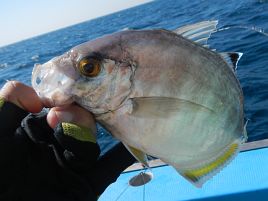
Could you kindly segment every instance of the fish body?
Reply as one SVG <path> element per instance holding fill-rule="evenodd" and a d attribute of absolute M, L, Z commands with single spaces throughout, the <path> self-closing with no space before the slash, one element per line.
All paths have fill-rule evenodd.
<path fill-rule="evenodd" d="M 42 65 L 36 65 L 33 74 L 33 86 L 41 98 L 50 105 L 56 106 L 75 102 L 95 114 L 96 119 L 118 139 L 124 143 L 129 150 L 137 159 L 146 164 L 146 157 L 143 153 L 157 157 L 171 165 L 183 176 L 195 185 L 200 186 L 229 162 L 238 151 L 240 144 L 245 141 L 243 102 L 243 93 L 233 70 L 221 55 L 189 39 L 198 35 L 201 31 L 189 34 L 188 30 L 192 31 L 213 24 L 210 20 L 206 25 L 201 23 L 181 28 L 175 32 L 164 30 L 127 30 L 102 37 L 77 46 L 61 56 L 57 57 Z"/>

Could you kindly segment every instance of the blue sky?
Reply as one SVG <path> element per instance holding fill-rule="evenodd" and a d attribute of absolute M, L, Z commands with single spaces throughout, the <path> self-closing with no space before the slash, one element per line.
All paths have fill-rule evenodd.
<path fill-rule="evenodd" d="M 1 32 L 0 37 L 0 46 L 2 46 L 48 32 L 84 21 L 108 14 L 131 7 L 151 1 L 149 0 L 0 0 L 0 28 Z"/>

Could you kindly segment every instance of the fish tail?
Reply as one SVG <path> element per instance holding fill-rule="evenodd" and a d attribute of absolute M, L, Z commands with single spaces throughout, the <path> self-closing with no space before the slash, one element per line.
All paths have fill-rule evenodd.
<path fill-rule="evenodd" d="M 197 187 L 201 188 L 204 183 L 218 173 L 223 168 L 230 163 L 232 159 L 236 156 L 239 151 L 240 144 L 241 144 L 239 140 L 237 140 L 234 142 L 222 151 L 218 157 L 211 162 L 207 163 L 207 164 L 200 167 L 187 170 L 186 170 L 182 172 L 180 170 L 180 174 L 183 176 Z"/>

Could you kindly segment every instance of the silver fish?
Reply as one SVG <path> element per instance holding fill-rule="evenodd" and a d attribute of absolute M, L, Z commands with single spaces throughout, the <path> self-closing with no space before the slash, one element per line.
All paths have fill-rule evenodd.
<path fill-rule="evenodd" d="M 198 187 L 218 172 L 238 153 L 241 143 L 245 142 L 247 137 L 244 126 L 243 95 L 239 82 L 234 73 L 236 64 L 241 55 L 240 53 L 218 53 L 208 48 L 207 41 L 209 37 L 216 29 L 217 21 L 206 21 L 182 27 L 174 31 L 160 30 L 126 30 L 99 38 L 79 45 L 62 55 L 54 58 L 43 65 L 37 64 L 33 70 L 32 84 L 37 93 L 47 105 L 58 106 L 75 102 L 93 113 L 98 121 L 123 143 L 138 160 L 148 166 L 146 154 L 159 158 L 174 167 L 181 175 Z"/>

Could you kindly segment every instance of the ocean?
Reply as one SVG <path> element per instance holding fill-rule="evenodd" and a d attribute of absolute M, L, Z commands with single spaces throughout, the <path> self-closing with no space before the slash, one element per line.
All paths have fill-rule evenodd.
<path fill-rule="evenodd" d="M 246 118 L 249 119 L 247 130 L 250 141 L 260 140 L 268 138 L 268 36 L 259 32 L 268 32 L 268 0 L 195 0 L 191 1 L 185 0 L 159 0 L 102 17 L 81 23 L 65 28 L 0 48 L 0 87 L 8 80 L 17 80 L 30 85 L 31 73 L 33 67 L 35 63 L 43 63 L 54 57 L 63 53 L 76 45 L 98 37 L 125 29 L 165 29 L 172 30 L 183 25 L 190 24 L 206 20 L 219 20 L 218 28 L 233 27 L 233 28 L 215 33 L 211 37 L 208 42 L 211 48 L 215 49 L 220 52 L 234 51 L 244 53 L 238 65 L 237 75 L 242 87 L 245 98 L 245 110 Z M 99 127 L 99 131 L 98 135 L 100 139 L 102 148 L 106 149 L 116 142 L 111 139 L 103 129 Z"/>

